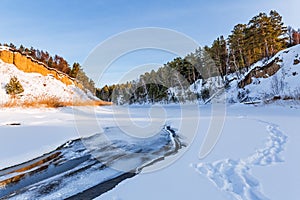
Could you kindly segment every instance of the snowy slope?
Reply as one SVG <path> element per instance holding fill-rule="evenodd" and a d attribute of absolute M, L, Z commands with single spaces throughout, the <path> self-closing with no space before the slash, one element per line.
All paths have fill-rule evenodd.
<path fill-rule="evenodd" d="M 218 102 L 225 102 L 219 99 L 219 96 L 214 97 L 212 96 L 222 88 L 226 91 L 226 100 L 228 103 L 232 103 L 252 101 L 262 101 L 271 99 L 275 97 L 279 97 L 282 99 L 300 99 L 300 45 L 297 45 L 279 52 L 274 56 L 268 60 L 260 60 L 249 67 L 249 71 L 243 74 L 239 72 L 227 75 L 226 79 L 230 81 L 229 86 L 225 86 L 220 77 L 212 77 L 204 81 L 199 79 L 190 86 L 189 90 L 196 94 L 201 94 L 202 89 L 209 89 L 211 97 Z M 238 85 L 240 81 L 243 81 L 247 75 L 258 68 L 263 68 L 274 61 L 281 68 L 273 75 L 269 76 L 265 73 L 265 77 L 258 78 L 252 77 L 252 82 L 241 89 Z"/>
<path fill-rule="evenodd" d="M 276 59 L 279 61 L 275 62 L 280 66 L 280 69 L 272 76 L 265 78 L 258 78 L 252 77 L 252 84 L 247 85 L 243 88 L 238 88 L 238 83 L 240 80 L 231 81 L 230 88 L 227 92 L 227 99 L 231 102 L 237 102 L 246 100 L 250 101 L 257 100 L 264 100 L 271 99 L 276 96 L 283 98 L 292 98 L 299 99 L 300 95 L 300 63 L 296 62 L 300 60 L 300 45 L 297 45 L 279 52 L 273 57 L 264 63 L 261 61 L 253 65 L 248 73 L 250 73 L 252 69 L 258 66 L 262 67 L 270 63 Z M 244 77 L 248 74 L 246 73 Z"/>
<path fill-rule="evenodd" d="M 24 91 L 20 96 L 20 102 L 32 102 L 38 100 L 52 98 L 56 98 L 59 100 L 64 102 L 77 101 L 81 100 L 82 101 L 92 98 L 91 94 L 88 95 L 80 89 L 73 85 L 66 86 L 65 84 L 56 79 L 52 76 L 44 76 L 38 73 L 26 73 L 19 70 L 16 66 L 12 64 L 8 64 L 0 60 L 0 104 L 5 104 L 10 100 L 10 96 L 5 92 L 5 86 L 9 81 L 11 77 L 16 76 L 20 82 L 24 89 Z"/>

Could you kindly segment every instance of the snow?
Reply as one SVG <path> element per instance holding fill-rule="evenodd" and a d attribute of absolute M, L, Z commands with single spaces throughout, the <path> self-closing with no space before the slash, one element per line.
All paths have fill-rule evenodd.
<path fill-rule="evenodd" d="M 65 142 L 70 139 L 74 139 L 79 137 L 75 128 L 73 112 L 71 108 L 51 109 L 29 109 L 9 108 L 4 109 L 0 109 L 0 134 L 1 138 L 0 143 L 0 168 L 3 168 L 20 163 L 41 155 L 44 153 L 51 151 Z M 9 126 L 13 122 L 22 124 L 19 126 Z"/>
<path fill-rule="evenodd" d="M 279 130 L 277 125 L 271 124 L 267 122 L 261 122 L 267 124 L 267 130 L 269 133 L 269 139 L 266 143 L 264 148 L 258 150 L 252 155 L 244 159 L 235 160 L 229 159 L 218 161 L 211 163 L 200 163 L 195 167 L 199 173 L 204 175 L 208 177 L 220 190 L 228 192 L 237 199 L 269 199 L 263 195 L 260 186 L 259 181 L 252 176 L 250 170 L 254 165 L 263 166 L 267 166 L 275 164 L 283 161 L 280 154 L 284 149 L 283 145 L 287 142 L 287 136 Z"/>
<path fill-rule="evenodd" d="M 92 94 L 87 94 L 78 88 L 74 85 L 67 86 L 61 82 L 50 75 L 44 76 L 38 73 L 26 73 L 19 70 L 15 65 L 4 63 L 1 59 L 0 61 L 0 104 L 4 104 L 8 102 L 10 97 L 5 90 L 5 86 L 9 81 L 11 77 L 16 76 L 20 82 L 24 89 L 24 92 L 21 94 L 20 101 L 30 102 L 32 101 L 36 101 L 36 99 L 58 98 L 60 100 L 64 102 L 77 101 L 81 100 L 82 101 L 94 98 Z"/>
<path fill-rule="evenodd" d="M 299 151 L 300 140 L 297 131 L 300 128 L 297 122 L 300 116 L 298 108 L 274 105 L 254 107 L 252 106 L 235 105 L 227 107 L 226 121 L 221 138 L 212 152 L 205 159 L 200 160 L 198 156 L 203 138 L 208 127 L 209 106 L 201 107 L 200 127 L 197 135 L 194 141 L 185 154 L 173 164 L 163 169 L 150 173 L 144 173 L 131 179 L 127 180 L 114 189 L 96 199 L 182 199 L 186 198 L 191 199 L 197 199 L 201 198 L 210 199 L 293 199 L 297 198 L 300 194 L 297 188 L 300 178 L 298 171 L 299 165 L 297 158 Z M 268 176 L 263 172 L 267 171 L 275 171 L 276 173 L 268 172 Z M 277 180 L 276 184 L 273 180 Z M 273 187 L 275 184 L 277 188 Z"/>
<path fill-rule="evenodd" d="M 245 105 L 227 105 L 226 119 L 220 139 L 211 153 L 203 159 L 199 159 L 199 152 L 211 120 L 211 105 L 197 106 L 198 110 L 194 112 L 195 106 L 187 104 L 183 105 L 175 104 L 161 107 L 146 105 L 142 106 L 118 107 L 113 106 L 92 108 L 80 108 L 41 109 L 1 109 L 0 134 L 0 169 L 23 162 L 51 151 L 69 140 L 81 137 L 81 130 L 89 130 L 92 121 L 96 119 L 99 124 L 98 131 L 105 130 L 110 138 L 128 142 L 132 144 L 146 135 L 141 134 L 141 138 L 132 139 L 132 135 L 120 135 L 120 130 L 115 128 L 120 121 L 124 120 L 127 122 L 119 125 L 123 132 L 132 131 L 137 137 L 137 131 L 141 127 L 154 127 L 150 122 L 166 123 L 177 129 L 182 141 L 191 144 L 191 146 L 180 149 L 177 155 L 167 157 L 163 160 L 143 169 L 141 174 L 122 182 L 115 188 L 96 199 L 104 199 L 198 199 L 202 197 L 208 199 L 296 199 L 300 194 L 297 187 L 300 182 L 298 158 L 300 141 L 298 132 L 299 128 L 299 105 L 288 105 L 286 101 L 284 105 L 261 105 L 257 106 Z M 61 189 L 62 193 L 68 194 L 80 191 L 85 188 L 118 175 L 119 169 L 88 173 L 79 182 L 68 180 L 69 185 Z M 186 122 L 182 118 L 182 112 L 187 112 L 188 121 L 193 120 L 199 126 L 190 126 L 190 129 L 181 126 Z M 122 165 L 116 161 L 116 166 L 134 167 L 141 164 L 136 160 L 124 160 Z M 159 148 L 158 144 L 142 142 L 142 150 Z M 165 113 L 165 120 L 160 120 L 164 116 L 150 115 L 157 111 L 161 112 L 162 108 Z M 197 130 L 195 138 L 187 133 Z M 132 124 L 131 120 L 137 124 L 135 128 L 129 128 Z M 18 126 L 8 125 L 13 122 L 22 124 Z M 49 183 L 50 179 L 39 184 L 39 186 Z M 128 112 L 132 118 L 126 120 Z M 35 192 L 34 186 L 30 191 Z M 28 192 L 26 197 L 33 193 Z M 78 187 L 78 183 L 83 185 Z"/>
<path fill-rule="evenodd" d="M 10 50 L 10 47 L 6 46 L 4 46 L 0 45 L 0 51 L 6 50 Z"/>

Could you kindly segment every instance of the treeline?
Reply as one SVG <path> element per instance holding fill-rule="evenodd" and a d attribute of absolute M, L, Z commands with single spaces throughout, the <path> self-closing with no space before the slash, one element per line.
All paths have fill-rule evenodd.
<path fill-rule="evenodd" d="M 140 76 L 138 80 L 128 82 L 125 84 L 118 84 L 97 89 L 96 93 L 99 98 L 119 104 L 128 103 L 161 102 L 161 101 L 170 102 L 175 102 L 189 100 L 197 98 L 200 99 L 206 99 L 210 96 L 211 89 L 206 88 L 194 95 L 187 88 L 197 80 L 202 79 L 203 86 L 210 77 L 220 77 L 225 86 L 227 82 L 227 75 L 233 73 L 239 75 L 248 71 L 250 66 L 258 61 L 270 58 L 283 49 L 300 43 L 300 32 L 290 27 L 286 27 L 282 21 L 282 16 L 277 12 L 273 10 L 268 14 L 264 13 L 260 13 L 252 18 L 247 24 L 236 24 L 228 38 L 221 36 L 214 40 L 211 46 L 205 46 L 203 49 L 199 48 L 192 53 L 183 58 L 178 57 L 172 61 L 167 63 L 156 71 L 151 71 Z"/>
<path fill-rule="evenodd" d="M 207 52 L 199 48 L 195 52 L 188 55 L 184 58 L 177 57 L 174 60 L 167 63 L 156 71 L 153 70 L 142 75 L 136 80 L 128 82 L 124 84 L 119 84 L 108 86 L 106 85 L 102 88 L 96 90 L 96 95 L 103 100 L 107 101 L 111 101 L 117 104 L 149 103 L 162 102 L 168 103 L 175 102 L 175 103 L 179 102 L 192 101 L 200 98 L 204 100 L 208 97 L 207 90 L 203 90 L 200 94 L 195 94 L 190 91 L 189 88 L 191 84 L 200 79 L 206 79 L 218 75 L 213 61 Z"/>
<path fill-rule="evenodd" d="M 47 51 L 36 49 L 32 47 L 31 48 L 27 48 L 22 45 L 18 48 L 13 44 L 11 42 L 8 46 L 8 44 L 3 44 L 3 46 L 5 46 L 9 47 L 15 51 L 19 52 L 24 55 L 29 56 L 38 61 L 42 63 L 43 63 L 50 68 L 58 70 L 58 71 L 68 75 L 72 78 L 74 78 L 80 83 L 85 87 L 83 88 L 90 90 L 93 94 L 95 91 L 95 85 L 94 81 L 87 76 L 83 70 L 79 63 L 74 62 L 71 68 L 69 64 L 63 57 L 62 57 L 58 55 L 54 55 L 54 56 L 50 55 Z"/>

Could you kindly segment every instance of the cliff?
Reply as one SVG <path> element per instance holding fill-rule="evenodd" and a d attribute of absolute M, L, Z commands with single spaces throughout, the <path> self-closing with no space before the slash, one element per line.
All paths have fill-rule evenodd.
<path fill-rule="evenodd" d="M 268 78 L 274 75 L 280 68 L 280 67 L 279 63 L 283 61 L 277 57 L 269 63 L 261 67 L 260 66 L 256 67 L 249 72 L 244 78 L 244 79 L 240 81 L 238 85 L 240 87 L 238 88 L 243 88 L 247 85 L 251 84 L 253 80 L 253 78 Z"/>
<path fill-rule="evenodd" d="M 81 89 L 83 89 L 83 86 L 75 81 L 76 80 L 65 74 L 55 69 L 51 68 L 50 68 L 43 63 L 36 60 L 29 56 L 22 54 L 19 52 L 15 50 L 8 48 L 1 48 L 0 51 L 0 59 L 4 62 L 9 64 L 13 64 L 20 70 L 24 72 L 31 73 L 38 73 L 44 76 L 50 75 L 51 76 L 60 81 L 66 85 L 75 85 Z"/>

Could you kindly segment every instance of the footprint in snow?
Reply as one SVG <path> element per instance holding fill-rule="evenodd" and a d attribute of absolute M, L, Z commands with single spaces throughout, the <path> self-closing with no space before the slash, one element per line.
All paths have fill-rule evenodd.
<path fill-rule="evenodd" d="M 261 186 L 259 182 L 255 177 L 251 175 L 251 167 L 256 166 L 267 166 L 275 164 L 284 161 L 280 154 L 284 150 L 284 146 L 287 141 L 287 136 L 281 131 L 277 125 L 262 121 L 259 122 L 267 124 L 266 128 L 269 134 L 268 140 L 267 141 L 262 149 L 258 149 L 254 154 L 244 159 L 237 160 L 227 159 L 210 163 L 200 163 L 195 166 L 196 170 L 201 174 L 206 176 L 210 181 L 214 183 L 217 188 L 230 194 L 236 199 L 241 200 L 265 200 L 269 199 L 263 194 L 261 190 Z"/>

